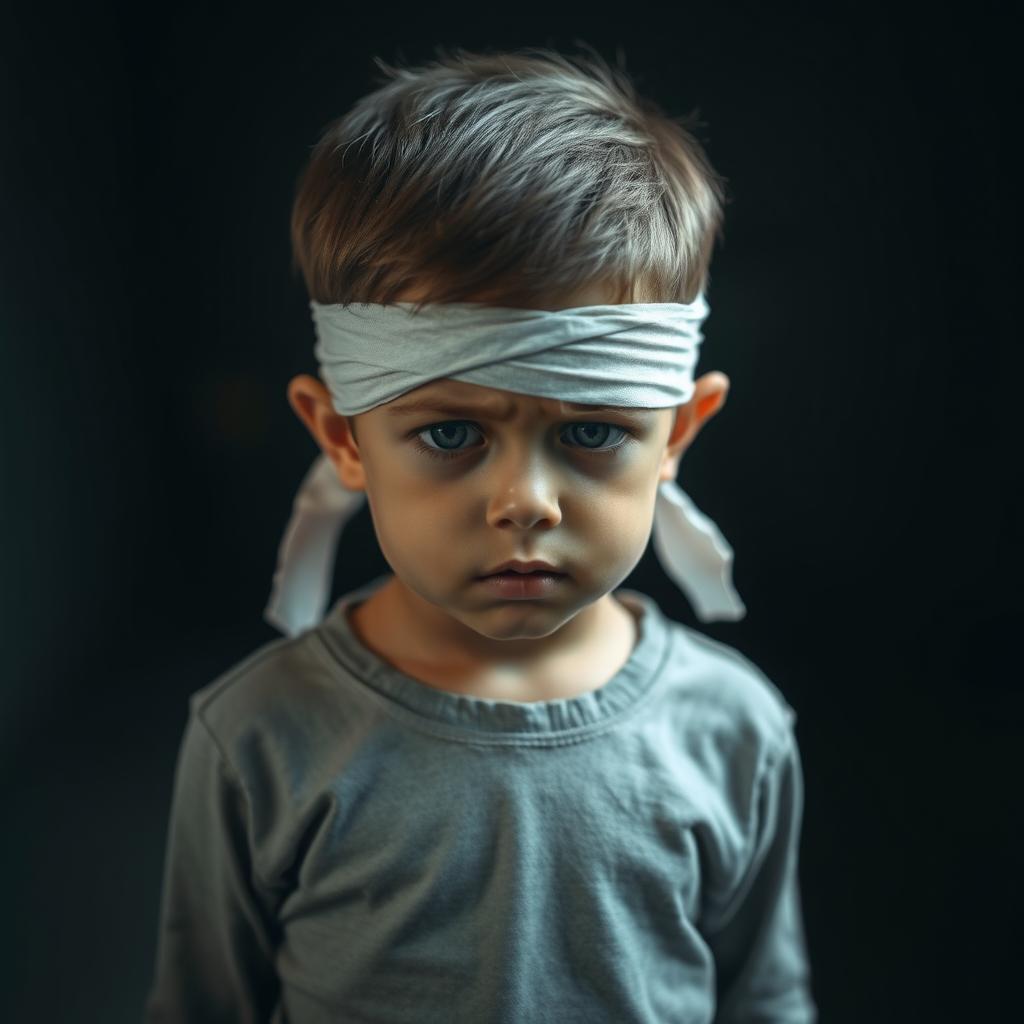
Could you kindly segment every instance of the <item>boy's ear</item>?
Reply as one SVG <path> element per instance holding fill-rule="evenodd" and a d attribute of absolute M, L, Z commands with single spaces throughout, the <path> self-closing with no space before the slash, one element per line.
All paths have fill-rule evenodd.
<path fill-rule="evenodd" d="M 674 420 L 666 446 L 659 475 L 659 481 L 671 481 L 676 479 L 680 459 L 705 424 L 724 404 L 730 385 L 729 378 L 723 373 L 714 370 L 696 380 L 694 393 L 689 401 L 676 407 Z"/>
<path fill-rule="evenodd" d="M 366 490 L 364 469 L 350 419 L 334 411 L 329 392 L 322 382 L 309 375 L 299 375 L 290 381 L 287 391 L 289 403 L 323 452 L 332 462 L 343 485 L 350 490 Z"/>

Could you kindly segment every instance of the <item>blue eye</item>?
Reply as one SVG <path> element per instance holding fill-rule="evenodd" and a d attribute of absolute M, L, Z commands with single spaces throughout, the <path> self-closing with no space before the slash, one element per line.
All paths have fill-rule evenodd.
<path fill-rule="evenodd" d="M 592 455 L 613 456 L 627 444 L 632 434 L 628 429 L 610 423 L 592 422 L 578 422 L 569 425 L 566 432 L 580 431 L 580 435 L 587 441 L 597 441 L 598 445 L 592 446 L 588 442 L 577 447 Z M 461 456 L 472 449 L 435 447 L 424 443 L 419 439 L 422 434 L 429 434 L 433 440 L 439 439 L 443 443 L 451 442 L 455 444 L 464 439 L 466 429 L 479 431 L 479 428 L 468 421 L 446 421 L 420 429 L 415 435 L 416 449 L 433 458 L 447 460 Z M 616 445 L 602 447 L 599 443 L 616 430 L 622 436 Z"/>

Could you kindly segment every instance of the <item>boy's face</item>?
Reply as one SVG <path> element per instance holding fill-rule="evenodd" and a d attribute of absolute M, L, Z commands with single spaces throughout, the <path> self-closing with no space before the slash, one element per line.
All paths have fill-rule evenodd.
<path fill-rule="evenodd" d="M 675 478 L 679 457 L 708 418 L 723 404 L 729 379 L 717 372 L 700 379 L 691 402 L 677 408 L 602 410 L 446 379 L 438 379 L 360 415 L 345 417 L 334 412 L 324 384 L 308 375 L 294 379 L 288 389 L 292 405 L 337 469 L 346 488 L 365 491 L 381 550 L 392 570 L 411 629 L 420 633 L 421 644 L 457 649 L 468 658 L 506 662 L 557 651 L 559 630 L 603 600 L 627 577 L 642 556 L 651 531 L 658 482 Z M 563 574 L 543 596 L 513 601 L 480 579 L 509 559 L 547 561 Z M 555 309 L 608 301 L 588 291 L 542 307 Z"/>

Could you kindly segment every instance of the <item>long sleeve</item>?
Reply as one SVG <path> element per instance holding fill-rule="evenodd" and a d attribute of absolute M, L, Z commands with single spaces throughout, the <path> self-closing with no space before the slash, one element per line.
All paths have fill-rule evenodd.
<path fill-rule="evenodd" d="M 803 776 L 798 748 L 791 729 L 784 747 L 768 759 L 758 781 L 751 854 L 744 873 L 724 913 L 704 934 L 716 960 L 717 1011 L 714 1024 L 815 1024 L 818 1012 L 810 988 L 810 969 L 804 932 L 798 877 L 798 853 L 803 807 Z"/>
<path fill-rule="evenodd" d="M 245 793 L 212 736 L 193 708 L 186 728 L 177 761 L 164 869 L 155 977 L 145 1005 L 146 1024 L 201 1024 L 205 1022 L 269 1022 L 280 986 L 273 967 L 273 918 L 257 891 L 247 836 L 247 804 Z"/>

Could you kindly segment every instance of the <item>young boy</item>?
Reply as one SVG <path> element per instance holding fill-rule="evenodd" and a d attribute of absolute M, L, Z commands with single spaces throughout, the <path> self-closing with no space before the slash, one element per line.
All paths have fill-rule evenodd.
<path fill-rule="evenodd" d="M 659 558 L 706 619 L 743 615 L 727 574 L 732 550 L 674 483 L 681 455 L 725 400 L 729 379 L 714 372 L 692 382 L 710 255 L 721 214 L 722 188 L 696 140 L 596 56 L 572 59 L 536 48 L 501 55 L 457 52 L 421 68 L 399 70 L 324 134 L 300 182 L 293 215 L 294 250 L 313 300 L 322 378 L 296 377 L 287 396 L 322 452 L 296 504 L 267 617 L 286 632 L 191 697 L 171 810 L 155 980 L 146 1005 L 147 1021 L 400 1022 L 816 1022 L 797 875 L 803 792 L 793 710 L 770 681 L 737 651 L 667 617 L 651 597 L 619 587 L 654 536 Z M 321 615 L 337 531 L 364 499 L 391 573 L 347 594 Z"/>

